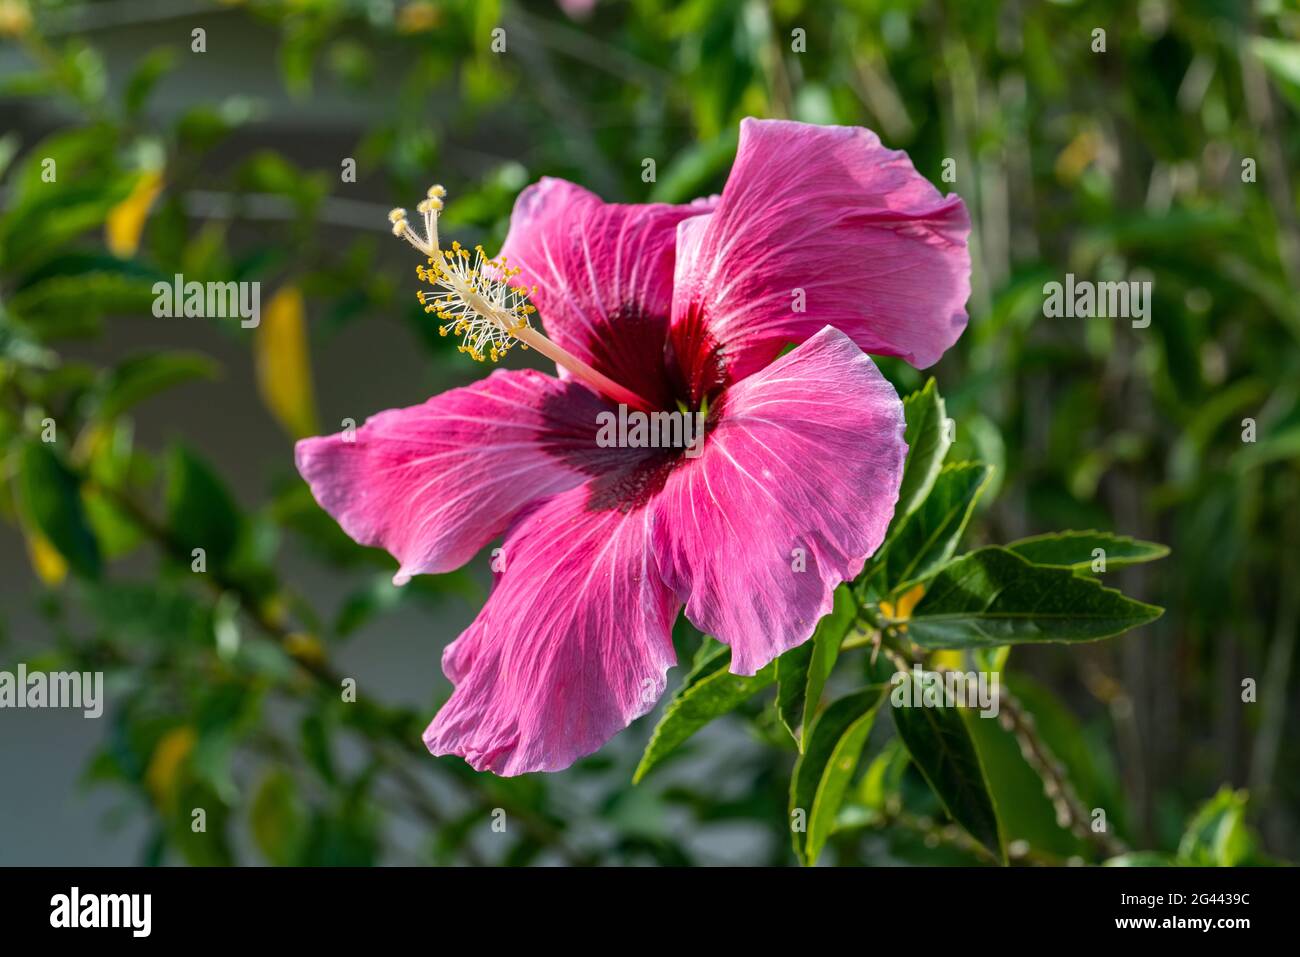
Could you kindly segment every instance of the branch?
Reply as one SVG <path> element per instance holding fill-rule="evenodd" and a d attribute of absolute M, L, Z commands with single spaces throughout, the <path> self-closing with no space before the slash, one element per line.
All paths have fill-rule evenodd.
<path fill-rule="evenodd" d="M 1058 824 L 1067 828 L 1079 838 L 1095 845 L 1108 858 L 1128 851 L 1127 846 L 1109 833 L 1109 829 L 1100 833 L 1093 830 L 1090 824 L 1090 815 L 1080 800 L 1062 765 L 1038 735 L 1034 719 L 1005 687 L 999 689 L 999 702 L 1004 726 L 1015 735 L 1026 760 L 1043 781 L 1044 791 L 1056 810 Z"/>
<path fill-rule="evenodd" d="M 291 640 L 294 633 L 285 623 L 267 614 L 261 601 L 245 585 L 218 572 L 205 577 L 217 594 L 233 594 L 245 612 L 261 631 L 322 686 L 337 695 L 343 678 L 324 662 L 295 652 Z M 490 796 L 462 781 L 472 801 L 482 810 L 487 811 L 500 807 L 517 820 L 533 839 L 557 852 L 571 865 L 588 865 L 596 862 L 592 856 L 568 846 L 560 831 L 531 809 L 508 800 L 499 795 Z M 418 758 L 427 762 L 431 756 L 420 744 L 402 735 L 393 739 L 406 757 L 395 756 L 383 742 L 371 741 L 375 756 L 398 781 L 422 814 L 438 827 L 442 819 L 429 812 L 437 812 L 424 794 L 422 785 L 404 761 L 408 758 Z M 148 537 L 169 554 L 186 563 L 189 555 L 164 526 L 152 517 L 147 510 L 123 491 L 96 484 L 82 475 L 83 480 L 117 504 Z"/>

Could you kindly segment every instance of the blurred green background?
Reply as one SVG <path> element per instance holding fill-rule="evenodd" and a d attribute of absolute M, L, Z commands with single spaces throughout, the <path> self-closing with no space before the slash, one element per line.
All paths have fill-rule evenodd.
<path fill-rule="evenodd" d="M 418 735 L 450 689 L 438 666 L 440 651 L 475 615 L 489 582 L 485 555 L 464 571 L 393 589 L 391 558 L 352 544 L 316 506 L 292 467 L 292 442 L 482 375 L 436 335 L 415 301 L 414 258 L 387 234 L 386 210 L 414 204 L 433 181 L 449 188 L 445 235 L 496 247 L 518 190 L 541 175 L 566 176 L 612 200 L 684 202 L 722 188 L 744 115 L 869 126 L 945 191 L 960 192 L 972 213 L 973 285 L 968 333 L 934 370 L 963 450 L 999 467 L 973 538 L 995 542 L 1062 528 L 1103 528 L 1171 545 L 1171 558 L 1117 574 L 1125 593 L 1169 608 L 1159 622 L 1106 644 L 1015 651 L 1012 678 L 1089 807 L 1104 807 L 1128 846 L 1174 854 L 1188 829 L 1213 827 L 1211 862 L 1242 859 L 1240 841 L 1275 860 L 1300 854 L 1295 643 L 1300 622 L 1300 211 L 1297 207 L 1300 11 L 1292 0 L 965 3 L 958 0 L 507 2 L 503 0 L 295 0 L 272 2 L 0 0 L 0 666 L 106 671 L 109 710 L 96 722 L 71 712 L 0 712 L 0 863 L 792 863 L 785 801 L 794 752 L 765 697 L 704 730 L 679 757 L 634 788 L 629 779 L 654 720 L 647 718 L 565 774 L 500 780 L 424 753 Z M 825 860 L 846 863 L 975 863 L 886 747 L 856 790 Z M 262 283 L 262 322 L 154 318 L 152 284 L 175 275 Z M 1152 324 L 1043 317 L 1043 283 L 1079 278 L 1152 281 Z M 995 772 L 1022 791 L 1020 860 L 1055 864 L 1087 853 L 1049 818 L 1014 748 Z M 920 372 L 883 363 L 901 391 L 922 384 Z M 191 542 L 208 545 L 208 574 L 190 573 Z M 340 701 L 341 679 L 357 681 L 357 702 Z"/>

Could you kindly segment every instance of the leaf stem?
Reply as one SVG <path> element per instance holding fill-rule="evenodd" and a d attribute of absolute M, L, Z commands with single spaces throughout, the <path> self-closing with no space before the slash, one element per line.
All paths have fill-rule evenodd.
<path fill-rule="evenodd" d="M 1004 726 L 1013 733 L 1027 762 L 1043 782 L 1044 792 L 1057 812 L 1057 822 L 1081 839 L 1094 845 L 1108 858 L 1127 852 L 1127 846 L 1107 830 L 1095 831 L 1091 825 L 1091 817 L 1068 778 L 1064 765 L 1056 759 L 1038 733 L 1034 719 L 1004 685 L 999 690 L 1000 712 Z"/>

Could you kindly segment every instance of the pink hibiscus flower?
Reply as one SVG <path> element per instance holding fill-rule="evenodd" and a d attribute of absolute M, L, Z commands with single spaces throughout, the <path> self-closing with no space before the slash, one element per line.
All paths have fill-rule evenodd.
<path fill-rule="evenodd" d="M 420 276 L 436 288 L 420 297 L 475 358 L 495 357 L 520 342 L 558 361 L 559 379 L 531 370 L 505 370 L 412 407 L 378 413 L 354 434 L 305 439 L 296 446 L 297 465 L 322 507 L 359 543 L 386 548 L 401 564 L 394 580 L 453 570 L 504 533 L 494 590 L 476 620 L 443 654 L 443 668 L 456 690 L 423 735 L 429 749 L 503 775 L 565 768 L 654 707 L 675 659 L 670 633 L 678 612 L 731 648 L 731 671 L 748 676 L 810 636 L 839 583 L 854 578 L 883 539 L 897 498 L 906 451 L 901 401 L 865 352 L 899 356 L 919 368 L 933 364 L 963 331 L 969 290 L 968 215 L 959 197 L 939 195 L 901 152 L 886 150 L 868 130 L 749 119 L 742 122 L 736 162 L 721 196 L 684 206 L 608 204 L 571 182 L 545 178 L 519 195 L 500 259 L 437 247 L 440 186 L 421 204 L 424 237 L 395 209 L 393 229 L 427 255 Z M 618 402 L 636 411 L 707 413 L 703 449 L 606 447 L 596 435 Z M 544 320 L 549 340 L 531 326 L 534 309 Z"/>

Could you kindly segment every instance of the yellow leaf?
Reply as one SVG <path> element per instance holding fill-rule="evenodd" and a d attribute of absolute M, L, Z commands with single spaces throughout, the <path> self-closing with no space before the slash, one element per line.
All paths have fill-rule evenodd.
<path fill-rule="evenodd" d="M 1080 132 L 1058 155 L 1055 166 L 1055 171 L 1058 179 L 1067 184 L 1074 183 L 1099 155 L 1101 150 L 1101 139 L 1094 130 L 1088 129 Z"/>
<path fill-rule="evenodd" d="M 61 584 L 65 578 L 68 570 L 66 561 L 40 531 L 29 526 L 25 521 L 22 526 L 25 537 L 30 562 L 34 571 L 45 584 L 52 587 Z"/>
<path fill-rule="evenodd" d="M 925 586 L 918 583 L 898 598 L 897 607 L 897 619 L 906 621 L 910 619 L 912 612 L 925 593 Z"/>
<path fill-rule="evenodd" d="M 410 34 L 426 32 L 436 27 L 441 21 L 441 11 L 432 3 L 425 0 L 414 0 L 402 7 L 397 16 L 397 28 L 399 33 Z"/>
<path fill-rule="evenodd" d="M 294 632 L 285 637 L 285 649 L 294 658 L 307 664 L 314 664 L 319 665 L 325 663 L 325 654 L 324 647 L 318 638 L 308 633 L 302 632 Z"/>
<path fill-rule="evenodd" d="M 300 438 L 314 434 L 318 431 L 315 409 L 303 296 L 295 285 L 281 287 L 266 307 L 255 332 L 254 351 L 259 390 L 267 408 L 293 438 Z"/>
<path fill-rule="evenodd" d="M 111 209 L 107 217 L 105 228 L 106 243 L 110 251 L 117 257 L 126 258 L 133 257 L 138 248 L 143 227 L 151 207 L 163 187 L 162 174 L 157 171 L 149 171 L 142 174 L 127 197 Z"/>
<path fill-rule="evenodd" d="M 25 35 L 32 27 L 32 16 L 26 0 L 0 0 L 0 36 L 19 38 Z"/>
<path fill-rule="evenodd" d="M 954 649 L 935 651 L 930 660 L 930 667 L 934 670 L 960 670 L 964 665 L 962 652 Z"/>
<path fill-rule="evenodd" d="M 174 804 L 181 770 L 197 741 L 197 735 L 193 727 L 183 726 L 171 730 L 156 744 L 144 777 L 146 785 L 160 807 L 168 808 Z"/>
<path fill-rule="evenodd" d="M 76 440 L 73 450 L 73 460 L 79 463 L 84 463 L 93 460 L 98 454 L 110 437 L 108 432 L 103 423 L 88 423 Z"/>
<path fill-rule="evenodd" d="M 897 598 L 896 604 L 888 601 L 879 602 L 880 611 L 888 620 L 895 623 L 904 622 L 910 619 L 913 610 L 925 593 L 925 585 L 917 584 Z M 905 623 L 898 629 L 902 633 L 906 633 L 907 629 Z"/>

